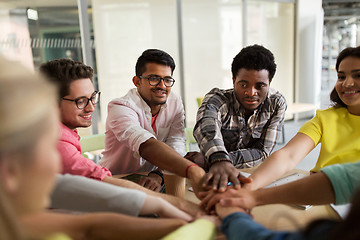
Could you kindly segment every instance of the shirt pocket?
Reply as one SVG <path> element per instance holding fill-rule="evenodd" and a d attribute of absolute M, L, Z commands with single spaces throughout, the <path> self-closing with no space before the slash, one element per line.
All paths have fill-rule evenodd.
<path fill-rule="evenodd" d="M 166 127 L 164 128 L 159 127 L 157 133 L 156 138 L 157 136 L 157 139 L 164 142 L 167 138 L 170 130 L 170 127 Z"/>
<path fill-rule="evenodd" d="M 224 143 L 225 146 L 228 151 L 233 151 L 233 149 L 235 149 L 238 144 L 240 136 L 240 133 L 238 129 L 233 130 L 231 129 L 222 129 L 221 131 Z"/>

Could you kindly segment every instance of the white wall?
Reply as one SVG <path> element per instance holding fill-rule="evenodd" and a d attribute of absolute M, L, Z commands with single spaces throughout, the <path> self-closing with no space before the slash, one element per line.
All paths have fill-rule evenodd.
<path fill-rule="evenodd" d="M 129 89 L 135 87 L 132 82 L 132 78 L 135 74 L 135 67 L 136 61 L 143 51 L 149 48 L 159 48 L 169 53 L 178 65 L 178 40 L 176 18 L 176 10 L 174 1 L 160 0 L 145 1 L 137 0 L 92 0 L 94 29 L 94 33 L 96 45 L 96 59 L 98 70 L 99 88 L 102 93 L 101 98 L 101 110 L 102 122 L 105 122 L 107 114 L 107 104 L 113 99 L 125 95 Z M 177 81 L 172 90 L 179 94 L 180 90 L 180 85 Z M 174 70 L 174 79 L 179 80 L 178 68 Z"/>
<path fill-rule="evenodd" d="M 297 0 L 297 35 L 296 58 L 296 76 L 295 81 L 296 101 L 298 102 L 311 103 L 320 105 L 321 77 L 322 43 L 323 21 L 323 17 L 324 15 L 322 7 L 322 0 Z"/>

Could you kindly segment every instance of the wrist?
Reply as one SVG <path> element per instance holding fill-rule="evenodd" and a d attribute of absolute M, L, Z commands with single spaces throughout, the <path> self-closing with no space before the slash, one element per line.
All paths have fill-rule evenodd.
<path fill-rule="evenodd" d="M 188 167 L 187 175 L 188 179 L 193 180 L 198 180 L 200 181 L 203 177 L 205 174 L 205 172 L 201 167 L 197 166 L 193 166 L 189 168 Z"/>

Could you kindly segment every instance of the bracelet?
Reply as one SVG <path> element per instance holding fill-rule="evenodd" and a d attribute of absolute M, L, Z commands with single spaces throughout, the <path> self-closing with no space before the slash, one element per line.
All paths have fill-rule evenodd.
<path fill-rule="evenodd" d="M 148 173 L 148 177 L 151 173 L 153 173 L 161 177 L 162 181 L 161 182 L 161 187 L 164 183 L 164 178 L 162 172 L 157 169 L 155 170 L 154 170 Z"/>
<path fill-rule="evenodd" d="M 194 166 L 198 166 L 198 165 L 194 163 L 189 165 L 186 167 L 185 173 L 185 177 L 188 178 L 188 171 L 190 167 Z"/>

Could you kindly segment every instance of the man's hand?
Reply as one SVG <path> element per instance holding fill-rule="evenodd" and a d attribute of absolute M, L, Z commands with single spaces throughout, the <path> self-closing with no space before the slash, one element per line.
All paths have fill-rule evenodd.
<path fill-rule="evenodd" d="M 149 176 L 141 178 L 138 183 L 140 185 L 151 190 L 158 192 L 160 191 L 161 187 L 162 178 L 159 175 L 150 173 Z"/>
<path fill-rule="evenodd" d="M 236 189 L 240 188 L 239 173 L 238 169 L 237 169 L 229 162 L 225 161 L 221 161 L 221 162 L 214 163 L 211 167 L 209 171 L 206 175 L 203 182 L 203 188 L 212 187 L 213 190 L 217 190 L 220 192 L 224 192 L 226 189 L 228 182 L 231 182 Z"/>
<path fill-rule="evenodd" d="M 193 151 L 195 152 L 189 152 L 183 157 L 195 163 L 199 166 L 203 168 L 204 168 L 205 162 L 205 160 L 203 154 L 199 152 L 197 152 Z"/>

